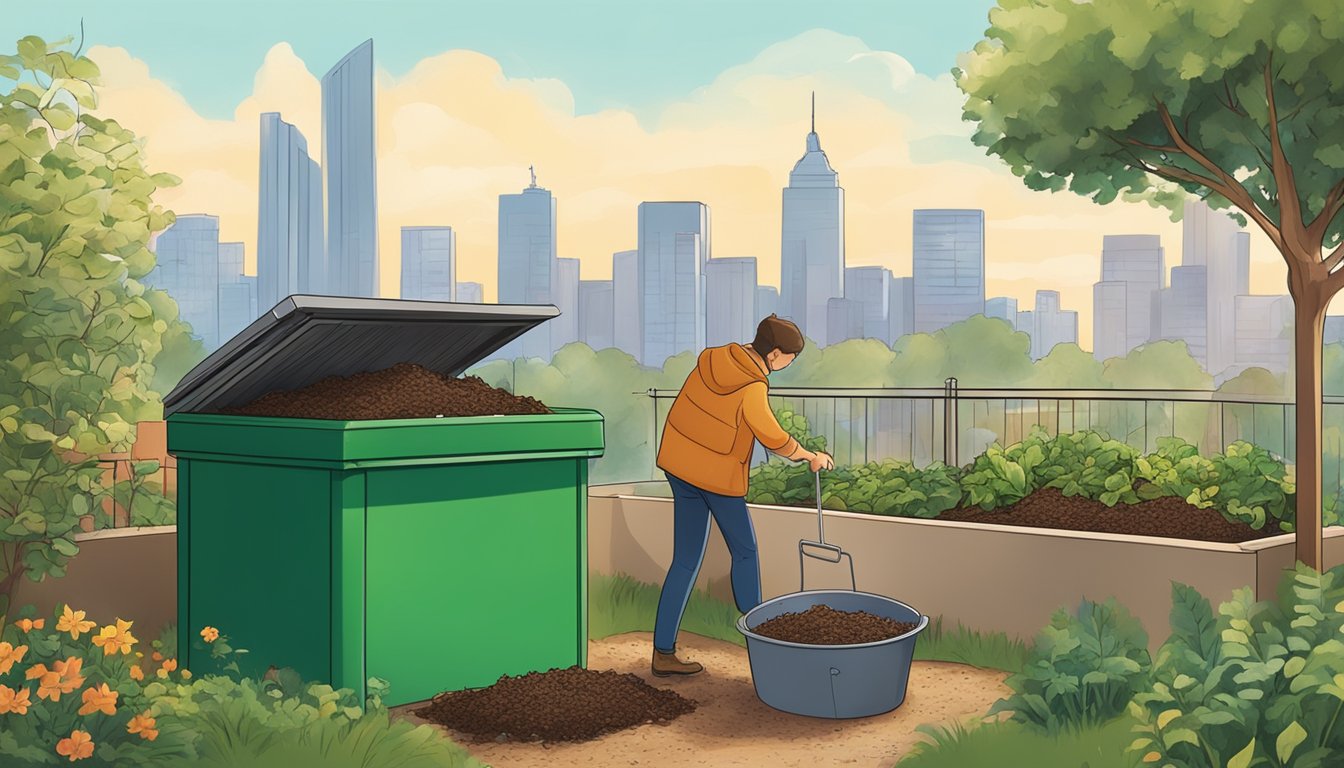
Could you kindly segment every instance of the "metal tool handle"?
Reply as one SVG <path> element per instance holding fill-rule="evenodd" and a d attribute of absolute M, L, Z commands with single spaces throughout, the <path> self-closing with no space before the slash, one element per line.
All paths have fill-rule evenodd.
<path fill-rule="evenodd" d="M 800 567 L 800 591 L 805 591 L 805 571 L 804 556 L 833 563 L 839 563 L 843 559 L 848 559 L 852 590 L 857 591 L 853 560 L 852 556 L 842 550 L 839 546 L 825 543 L 824 534 L 824 517 L 821 496 L 820 472 L 815 472 L 815 496 L 817 506 L 819 541 L 800 540 L 799 545 Z M 830 553 L 830 556 L 807 551 L 809 547 Z"/>

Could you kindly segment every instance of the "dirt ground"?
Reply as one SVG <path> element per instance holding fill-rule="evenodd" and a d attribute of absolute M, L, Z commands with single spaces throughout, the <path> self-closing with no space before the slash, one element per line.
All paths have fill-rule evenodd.
<path fill-rule="evenodd" d="M 570 766 L 642 766 L 674 768 L 697 766 L 851 766 L 888 768 L 924 737 L 914 729 L 924 723 L 947 723 L 972 715 L 983 715 L 995 700 L 1010 692 L 1002 683 L 1007 674 L 951 663 L 915 662 L 904 704 L 894 712 L 863 719 L 841 721 L 801 717 L 773 710 L 755 697 L 746 650 L 733 644 L 683 633 L 679 637 L 680 656 L 704 664 L 705 672 L 688 678 L 656 678 L 649 673 L 650 633 L 629 633 L 590 642 L 589 668 L 634 672 L 656 687 L 673 689 L 698 703 L 697 711 L 665 725 L 644 725 L 580 744 L 474 743 L 448 731 L 478 759 L 495 768 L 564 768 Z M 423 722 L 408 712 L 421 705 L 408 705 L 395 711 L 413 722 Z"/>

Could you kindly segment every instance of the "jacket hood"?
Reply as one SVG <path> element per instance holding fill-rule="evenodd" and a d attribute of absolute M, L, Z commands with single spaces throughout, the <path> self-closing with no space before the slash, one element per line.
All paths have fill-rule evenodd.
<path fill-rule="evenodd" d="M 716 394 L 723 395 L 736 391 L 750 384 L 767 381 L 767 376 L 762 367 L 745 347 L 739 344 L 731 344 L 724 346 L 705 349 L 698 358 L 697 369 L 708 388 Z"/>

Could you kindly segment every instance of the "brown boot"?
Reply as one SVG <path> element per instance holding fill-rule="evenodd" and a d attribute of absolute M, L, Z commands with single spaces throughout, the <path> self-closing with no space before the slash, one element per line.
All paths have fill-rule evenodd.
<path fill-rule="evenodd" d="M 653 675 L 661 677 L 676 675 L 692 675 L 700 672 L 704 669 L 701 664 L 694 662 L 684 662 L 678 659 L 675 653 L 663 653 L 654 648 L 651 667 Z"/>

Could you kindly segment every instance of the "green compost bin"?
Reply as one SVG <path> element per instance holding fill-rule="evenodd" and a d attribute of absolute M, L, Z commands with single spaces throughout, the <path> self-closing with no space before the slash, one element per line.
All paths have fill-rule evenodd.
<path fill-rule="evenodd" d="M 326 377 L 414 362 L 454 376 L 557 312 L 553 307 L 455 304 L 292 295 L 192 370 L 166 399 L 168 451 L 178 458 L 179 657 L 183 666 L 210 669 L 199 650 L 201 628 L 212 625 L 249 653 L 239 660 L 245 674 L 260 676 L 271 666 L 294 668 L 302 677 L 364 692 L 371 676 L 391 683 L 390 705 L 426 700 L 441 691 L 488 686 L 501 676 L 586 664 L 587 606 L 586 498 L 588 462 L 603 452 L 603 420 L 596 411 L 554 408 L 552 414 L 392 420 L 345 421 L 225 415 L 218 412 L 271 391 L 301 387 Z"/>

